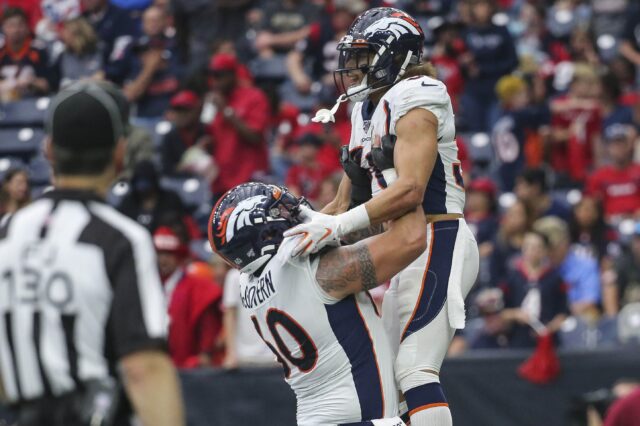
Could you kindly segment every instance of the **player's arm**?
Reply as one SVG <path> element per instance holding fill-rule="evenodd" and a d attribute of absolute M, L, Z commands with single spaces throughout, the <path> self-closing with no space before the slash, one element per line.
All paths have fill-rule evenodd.
<path fill-rule="evenodd" d="M 420 207 L 428 181 L 433 169 L 437 155 L 437 136 L 438 120 L 432 112 L 421 108 L 416 108 L 411 110 L 396 122 L 396 139 L 391 148 L 393 163 L 388 164 L 390 169 L 392 164 L 398 175 L 397 179 L 378 195 L 363 204 L 337 216 L 328 216 L 320 213 L 310 212 L 306 215 L 311 221 L 293 228 L 285 233 L 285 236 L 303 235 L 293 255 L 313 253 L 325 245 L 334 243 L 351 232 L 396 219 Z"/>
<path fill-rule="evenodd" d="M 170 359 L 164 352 L 157 350 L 145 350 L 124 356 L 121 360 L 121 365 L 124 378 L 124 386 L 136 412 L 144 426 L 177 426 L 184 425 L 184 415 L 179 383 L 176 371 Z"/>
<path fill-rule="evenodd" d="M 364 204 L 371 224 L 377 224 L 400 217 L 421 205 L 429 178 L 434 167 L 437 155 L 437 138 L 438 120 L 432 112 L 419 108 L 410 111 L 396 122 L 396 134 L 397 138 L 393 150 L 393 163 L 398 176 L 396 181 L 391 184 L 377 196 Z"/>
<path fill-rule="evenodd" d="M 350 202 L 351 184 L 350 179 L 346 173 L 343 173 L 336 195 L 333 200 L 326 205 L 320 212 L 330 215 L 336 215 L 345 212 L 349 209 Z"/>
<path fill-rule="evenodd" d="M 321 255 L 316 275 L 316 279 L 323 290 L 330 296 L 337 299 L 342 299 L 348 295 L 373 288 L 388 280 L 402 270 L 420 255 L 426 249 L 426 223 L 422 209 L 418 207 L 413 211 L 394 221 L 389 225 L 389 230 L 380 235 L 368 238 L 355 244 L 333 249 Z"/>

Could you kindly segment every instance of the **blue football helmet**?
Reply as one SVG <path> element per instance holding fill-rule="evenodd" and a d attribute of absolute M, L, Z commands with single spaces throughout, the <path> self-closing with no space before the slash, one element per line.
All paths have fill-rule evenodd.
<path fill-rule="evenodd" d="M 406 13 L 398 9 L 386 7 L 380 7 L 365 11 L 356 18 L 338 45 L 339 57 L 338 69 L 334 73 L 334 80 L 339 91 L 355 102 L 363 101 L 373 91 L 388 87 L 399 81 L 409 65 L 420 63 L 424 44 L 424 32 L 416 20 Z M 351 87 L 345 81 L 345 77 L 354 70 L 360 70 L 365 76 L 359 84 Z"/>
<path fill-rule="evenodd" d="M 294 196 L 286 187 L 254 182 L 238 185 L 222 196 L 213 209 L 208 224 L 209 243 L 214 251 L 222 256 L 227 263 L 243 272 L 251 274 L 260 272 L 262 268 L 276 253 L 283 239 L 283 232 L 303 222 L 299 217 L 299 207 L 304 204 L 310 207 L 305 199 Z"/>

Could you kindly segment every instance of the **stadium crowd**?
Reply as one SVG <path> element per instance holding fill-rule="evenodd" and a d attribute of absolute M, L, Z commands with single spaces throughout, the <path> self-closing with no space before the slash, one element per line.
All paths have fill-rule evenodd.
<path fill-rule="evenodd" d="M 342 172 L 338 158 L 339 147 L 349 142 L 351 124 L 348 108 L 341 108 L 334 123 L 323 125 L 308 120 L 316 110 L 332 105 L 337 96 L 332 74 L 337 65 L 336 45 L 356 15 L 370 7 L 388 5 L 406 10 L 419 21 L 426 33 L 426 52 L 448 89 L 455 110 L 458 141 L 467 192 L 466 216 L 480 245 L 481 265 L 478 282 L 468 300 L 471 321 L 453 343 L 450 355 L 482 348 L 534 347 L 535 339 L 529 323 L 531 314 L 553 333 L 562 347 L 581 348 L 622 344 L 616 331 L 618 314 L 640 300 L 640 4 L 630 0 L 313 0 L 0 0 L 2 39 L 0 50 L 0 175 L 2 180 L 0 216 L 15 212 L 50 185 L 50 170 L 40 148 L 26 152 L 21 142 L 41 134 L 42 122 L 20 121 L 46 108 L 46 98 L 78 79 L 107 79 L 121 86 L 132 107 L 132 126 L 121 180 L 114 184 L 108 200 L 152 232 L 172 320 L 169 341 L 172 358 L 181 367 L 271 364 L 274 358 L 259 340 L 248 317 L 241 315 L 238 275 L 210 252 L 204 231 L 212 203 L 233 186 L 250 180 L 283 183 L 320 209 L 334 197 Z"/>

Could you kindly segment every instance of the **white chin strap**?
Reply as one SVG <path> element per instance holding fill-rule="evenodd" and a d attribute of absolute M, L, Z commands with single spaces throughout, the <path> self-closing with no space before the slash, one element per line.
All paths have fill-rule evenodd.
<path fill-rule="evenodd" d="M 335 115 L 341 103 L 346 102 L 350 98 L 343 94 L 337 100 L 335 105 L 330 110 L 326 109 L 322 109 L 316 112 L 316 115 L 310 120 L 317 123 L 318 122 L 322 123 L 335 122 Z"/>

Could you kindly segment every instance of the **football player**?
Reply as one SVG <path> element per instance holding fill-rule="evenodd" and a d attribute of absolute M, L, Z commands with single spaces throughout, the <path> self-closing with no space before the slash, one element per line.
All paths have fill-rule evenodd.
<path fill-rule="evenodd" d="M 429 64 L 422 61 L 424 34 L 418 23 L 408 14 L 394 8 L 374 8 L 358 16 L 339 45 L 339 68 L 335 74 L 337 84 L 344 93 L 331 111 L 320 111 L 315 119 L 328 123 L 340 103 L 346 99 L 356 102 L 352 114 L 352 136 L 348 149 L 343 150 L 342 160 L 345 173 L 335 200 L 325 209 L 325 213 L 308 212 L 312 220 L 287 232 L 286 236 L 302 235 L 293 254 L 305 256 L 327 245 L 336 244 L 348 233 L 400 217 L 418 207 L 425 211 L 427 226 L 421 237 L 427 241 L 427 249 L 418 259 L 393 278 L 384 299 L 383 318 L 397 352 L 395 367 L 396 380 L 406 399 L 413 426 L 448 426 L 452 424 L 451 414 L 439 380 L 440 368 L 455 330 L 465 326 L 464 300 L 477 276 L 479 260 L 477 244 L 463 217 L 465 194 L 455 137 L 454 115 L 445 84 L 433 78 Z M 345 212 L 348 206 L 355 207 Z"/>
<path fill-rule="evenodd" d="M 368 290 L 389 279 L 410 263 L 425 250 L 424 234 L 426 226 L 424 215 L 419 208 L 392 222 L 387 232 L 345 247 L 329 249 L 310 257 L 291 257 L 296 242 L 293 238 L 283 242 L 284 231 L 302 222 L 299 212 L 302 201 L 291 194 L 286 188 L 258 183 L 247 183 L 236 187 L 225 194 L 214 208 L 207 227 L 211 247 L 231 265 L 241 271 L 240 298 L 258 333 L 283 366 L 286 380 L 297 396 L 297 419 L 299 425 L 364 425 L 381 424 L 405 425 L 398 416 L 398 397 L 393 370 L 393 353 L 384 328 Z"/>

